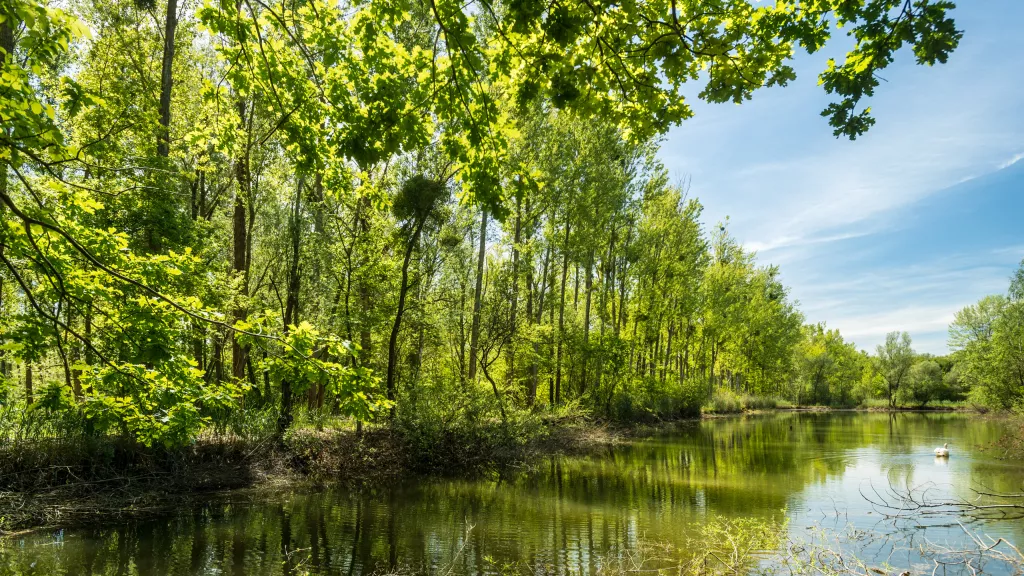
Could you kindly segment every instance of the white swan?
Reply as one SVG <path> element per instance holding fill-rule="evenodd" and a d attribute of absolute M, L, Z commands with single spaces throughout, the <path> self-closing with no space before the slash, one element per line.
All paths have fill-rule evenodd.
<path fill-rule="evenodd" d="M 945 443 L 942 447 L 934 449 L 934 452 L 937 457 L 949 457 L 950 453 L 948 447 L 948 443 Z"/>

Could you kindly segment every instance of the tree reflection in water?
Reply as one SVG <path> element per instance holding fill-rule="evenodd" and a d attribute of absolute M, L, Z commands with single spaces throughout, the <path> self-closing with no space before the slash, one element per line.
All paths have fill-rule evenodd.
<path fill-rule="evenodd" d="M 779 520 L 786 509 L 794 534 L 838 506 L 853 525 L 870 529 L 880 518 L 858 494 L 865 482 L 902 485 L 931 481 L 965 493 L 979 482 L 996 491 L 1021 490 L 1022 465 L 996 460 L 976 449 L 999 438 L 1003 423 L 960 414 L 789 413 L 743 418 L 724 418 L 684 424 L 659 436 L 611 447 L 586 457 L 550 457 L 531 468 L 477 480 L 420 480 L 390 489 L 355 493 L 339 490 L 318 492 L 238 493 L 219 500 L 196 504 L 164 518 L 118 526 L 29 535 L 0 542 L 0 576 L 36 574 L 100 575 L 227 574 L 365 574 L 396 569 L 456 575 L 495 573 L 509 566 L 532 573 L 596 574 L 607 560 L 633 553 L 642 542 L 684 543 L 698 549 L 703 527 L 710 514 L 730 519 Z M 939 438 L 960 448 L 945 468 L 936 465 L 931 450 Z M 991 525 L 991 529 L 1020 543 L 1021 525 Z M 675 549 L 680 558 L 695 551 Z M 929 531 L 928 538 L 941 538 L 944 534 Z"/>

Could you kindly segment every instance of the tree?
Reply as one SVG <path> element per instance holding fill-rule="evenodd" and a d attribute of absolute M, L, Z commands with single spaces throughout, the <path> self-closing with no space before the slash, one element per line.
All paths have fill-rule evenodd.
<path fill-rule="evenodd" d="M 935 360 L 924 358 L 914 364 L 909 371 L 906 382 L 900 394 L 904 399 L 915 403 L 923 407 L 930 401 L 938 399 L 943 395 L 943 373 L 941 367 Z"/>
<path fill-rule="evenodd" d="M 862 360 L 853 343 L 846 343 L 837 329 L 828 329 L 824 323 L 814 325 L 804 326 L 804 338 L 795 348 L 795 359 L 799 387 L 810 389 L 810 399 L 812 403 L 830 405 L 848 406 L 853 402 L 852 391 L 862 379 Z M 801 390 L 800 398 L 806 397 Z"/>
<path fill-rule="evenodd" d="M 894 409 L 897 404 L 899 390 L 907 380 L 909 373 L 914 362 L 914 353 L 911 347 L 911 338 L 907 332 L 894 331 L 887 334 L 885 343 L 877 346 L 876 351 L 880 374 L 886 383 L 886 394 L 890 407 Z"/>
<path fill-rule="evenodd" d="M 967 382 L 972 400 L 979 404 L 999 409 L 1009 409 L 1024 398 L 1024 262 L 1011 278 L 1010 286 L 1006 295 L 985 296 L 975 305 L 968 306 L 958 312 L 949 328 L 949 345 L 954 351 L 958 376 Z"/>
<path fill-rule="evenodd" d="M 445 199 L 448 194 L 448 189 L 443 183 L 418 174 L 406 181 L 393 205 L 393 211 L 396 217 L 403 222 L 402 233 L 405 238 L 405 247 L 401 270 L 402 272 L 397 308 L 389 339 L 386 385 L 387 399 L 393 403 L 396 398 L 395 385 L 398 337 L 401 329 L 406 300 L 409 288 L 409 267 L 413 252 L 419 244 L 419 239 L 424 227 L 434 215 L 437 208 Z"/>

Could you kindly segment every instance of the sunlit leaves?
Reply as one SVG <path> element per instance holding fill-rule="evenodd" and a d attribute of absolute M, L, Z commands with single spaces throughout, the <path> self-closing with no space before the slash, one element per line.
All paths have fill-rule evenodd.
<path fill-rule="evenodd" d="M 294 394 L 300 394 L 317 385 L 322 385 L 337 399 L 340 412 L 362 421 L 368 421 L 393 405 L 382 395 L 379 377 L 367 368 L 353 365 L 347 360 L 358 356 L 360 350 L 356 344 L 322 333 L 307 322 L 287 327 L 282 334 L 273 328 L 278 322 L 270 312 L 255 317 L 246 322 L 236 324 L 235 328 L 240 331 L 240 337 L 250 346 L 274 347 L 276 352 L 260 362 L 259 368 L 267 373 L 273 383 L 287 382 Z"/>

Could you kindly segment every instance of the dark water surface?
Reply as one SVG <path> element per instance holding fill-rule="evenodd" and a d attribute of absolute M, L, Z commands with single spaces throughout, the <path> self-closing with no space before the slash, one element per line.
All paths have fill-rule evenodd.
<path fill-rule="evenodd" d="M 591 574 L 600 572 L 601 558 L 630 551 L 641 542 L 685 542 L 711 517 L 789 520 L 789 534 L 799 536 L 815 526 L 875 529 L 891 525 L 861 494 L 888 487 L 934 483 L 936 495 L 970 495 L 972 487 L 1004 492 L 1020 491 L 1024 485 L 1024 463 L 1001 460 L 979 449 L 1000 438 L 1006 423 L 967 414 L 786 413 L 773 415 L 715 419 L 683 425 L 672 433 L 615 447 L 587 457 L 552 457 L 527 470 L 489 479 L 420 481 L 393 489 L 358 494 L 341 491 L 241 496 L 197 505 L 160 519 L 115 526 L 34 534 L 0 541 L 0 575 L 57 574 L 136 574 L 144 576 L 170 574 L 368 574 L 396 568 L 454 576 L 492 574 L 511 570 L 520 573 Z M 979 527 L 986 533 L 1024 544 L 1024 521 L 990 521 Z M 932 542 L 962 541 L 964 531 L 955 524 L 915 529 Z M 932 450 L 948 441 L 953 455 L 947 461 L 934 458 Z"/>

